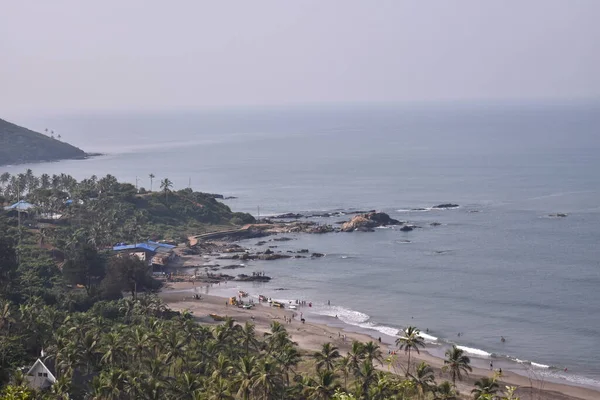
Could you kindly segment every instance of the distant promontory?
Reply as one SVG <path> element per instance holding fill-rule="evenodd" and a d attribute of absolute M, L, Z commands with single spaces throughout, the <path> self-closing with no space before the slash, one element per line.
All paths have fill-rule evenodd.
<path fill-rule="evenodd" d="M 62 141 L 0 119 L 0 165 L 18 164 L 49 161 L 53 161 L 67 159 L 82 159 L 91 155 L 76 147 Z"/>

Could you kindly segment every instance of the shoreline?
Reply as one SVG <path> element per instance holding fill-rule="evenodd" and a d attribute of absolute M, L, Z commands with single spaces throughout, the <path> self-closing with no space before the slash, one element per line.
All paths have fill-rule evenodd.
<path fill-rule="evenodd" d="M 283 316 L 292 317 L 292 322 L 284 324 L 299 348 L 309 351 L 318 351 L 323 343 L 331 342 L 339 348 L 341 353 L 347 353 L 354 339 L 362 342 L 377 341 L 376 333 L 382 338 L 381 347 L 385 359 L 388 349 L 395 348 L 393 337 L 371 329 L 372 335 L 367 329 L 344 323 L 338 319 L 310 312 L 309 308 L 294 310 L 273 308 L 259 303 L 254 309 L 247 310 L 225 305 L 227 298 L 226 296 L 204 294 L 210 289 L 206 284 L 187 282 L 170 283 L 159 293 L 159 297 L 174 311 L 189 310 L 200 324 L 217 325 L 208 314 L 214 314 L 232 316 L 239 324 L 248 321 L 255 323 L 257 332 L 268 331 L 271 321 L 283 322 Z M 584 386 L 579 386 L 524 376 L 512 371 L 504 370 L 499 382 L 501 388 L 507 385 L 519 387 L 518 393 L 522 400 L 542 398 L 549 400 L 564 400 L 571 399 L 592 400 L 600 398 L 600 391 Z M 434 369 L 437 382 L 450 379 L 447 375 L 442 373 L 443 359 L 431 352 L 432 346 L 428 345 L 419 355 L 413 354 L 412 359 L 428 362 Z M 478 362 L 473 362 L 473 373 L 462 382 L 457 382 L 457 386 L 461 394 L 469 393 L 475 381 L 481 377 L 491 377 L 492 373 Z M 406 356 L 399 352 L 394 357 L 395 373 L 402 373 L 398 363 L 406 363 Z M 299 315 L 302 312 L 307 320 L 305 324 L 299 323 Z M 196 300 L 192 297 L 195 292 L 201 294 L 202 300 Z M 227 290 L 225 284 L 215 290 Z M 389 370 L 388 366 L 381 366 L 381 370 Z M 341 335 L 347 336 L 345 341 Z"/>

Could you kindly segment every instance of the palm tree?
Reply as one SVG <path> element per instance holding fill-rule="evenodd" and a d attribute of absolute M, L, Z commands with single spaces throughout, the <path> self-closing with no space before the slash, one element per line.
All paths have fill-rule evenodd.
<path fill-rule="evenodd" d="M 45 174 L 42 174 L 40 178 L 41 188 L 44 189 L 48 189 L 50 186 L 50 177 L 48 174 L 44 173 Z"/>
<path fill-rule="evenodd" d="M 358 390 L 364 394 L 368 393 L 370 385 L 377 380 L 377 372 L 375 368 L 371 362 L 366 360 L 365 359 L 356 373 L 356 379 L 355 384 Z"/>
<path fill-rule="evenodd" d="M 431 366 L 424 362 L 421 362 L 416 368 L 415 373 L 412 377 L 412 382 L 416 387 L 419 393 L 419 398 L 423 399 L 425 393 L 435 386 L 435 377 L 434 372 Z"/>
<path fill-rule="evenodd" d="M 150 190 L 152 193 L 153 182 L 153 178 L 154 180 L 155 176 L 153 173 L 150 173 L 149 176 L 151 185 Z"/>
<path fill-rule="evenodd" d="M 187 399 L 194 400 L 197 394 L 202 388 L 202 380 L 195 374 L 185 372 L 182 374 L 177 376 L 177 379 L 172 382 L 172 388 L 173 392 L 177 394 L 177 399 Z"/>
<path fill-rule="evenodd" d="M 234 383 L 238 389 L 237 394 L 242 400 L 249 400 L 252 392 L 252 387 L 258 375 L 255 357 L 243 356 L 236 365 L 237 373 L 234 379 Z"/>
<path fill-rule="evenodd" d="M 348 364 L 349 368 L 355 376 L 360 367 L 361 363 L 364 358 L 364 353 L 363 344 L 355 340 L 352 344 L 351 349 L 348 353 L 347 357 L 349 358 Z"/>
<path fill-rule="evenodd" d="M 246 356 L 248 355 L 250 350 L 257 348 L 258 344 L 258 340 L 256 338 L 255 325 L 247 321 L 239 333 Z"/>
<path fill-rule="evenodd" d="M 458 400 L 458 393 L 454 390 L 454 385 L 447 381 L 445 381 L 440 384 L 434 389 L 434 400 Z"/>
<path fill-rule="evenodd" d="M 164 191 L 165 195 L 166 202 L 168 203 L 168 193 L 173 186 L 173 183 L 167 178 L 166 178 L 162 180 L 160 186 L 163 191 Z"/>
<path fill-rule="evenodd" d="M 256 397 L 265 400 L 272 399 L 274 394 L 280 389 L 282 382 L 281 376 L 277 368 L 276 364 L 267 360 L 263 360 L 258 367 L 258 372 L 253 382 L 252 386 L 255 391 L 255 395 L 259 395 Z"/>
<path fill-rule="evenodd" d="M 499 388 L 498 384 L 494 378 L 484 377 L 478 380 L 474 384 L 475 388 L 471 392 L 473 395 L 474 400 L 478 400 L 482 398 L 487 395 L 491 397 L 495 395 Z"/>
<path fill-rule="evenodd" d="M 337 369 L 343 374 L 344 380 L 344 390 L 347 390 L 347 383 L 348 377 L 351 371 L 350 356 L 348 355 L 343 357 L 342 357 L 338 360 L 337 365 Z"/>
<path fill-rule="evenodd" d="M 234 399 L 229 388 L 229 382 L 223 378 L 213 379 L 209 387 L 209 393 L 208 400 L 230 400 Z M 198 397 L 198 399 L 202 399 L 206 397 Z"/>
<path fill-rule="evenodd" d="M 375 361 L 379 361 L 383 366 L 383 356 L 379 345 L 372 341 L 370 341 L 363 345 L 363 351 L 365 358 L 371 362 Z"/>
<path fill-rule="evenodd" d="M 320 352 L 316 352 L 312 355 L 316 362 L 315 366 L 317 371 L 319 371 L 324 367 L 328 371 L 333 371 L 335 362 L 340 356 L 337 346 L 336 347 L 330 343 L 324 343 Z"/>
<path fill-rule="evenodd" d="M 464 350 L 457 348 L 454 344 L 452 348 L 447 350 L 445 354 L 446 358 L 444 361 L 445 366 L 443 368 L 444 371 L 449 371 L 451 375 L 454 387 L 457 379 L 462 381 L 462 374 L 468 375 L 468 371 L 469 372 L 473 371 L 470 365 L 470 358 L 464 354 Z"/>
<path fill-rule="evenodd" d="M 3 186 L 7 184 L 9 182 L 11 175 L 10 173 L 6 172 L 5 172 L 0 175 L 0 182 Z"/>
<path fill-rule="evenodd" d="M 406 375 L 407 377 L 410 372 L 410 367 L 411 351 L 414 350 L 419 354 L 419 347 L 424 347 L 425 345 L 423 337 L 420 336 L 420 331 L 416 327 L 410 326 L 401 332 L 404 334 L 396 340 L 396 344 L 400 350 L 405 350 L 405 353 L 408 353 L 408 357 Z"/>
<path fill-rule="evenodd" d="M 285 382 L 286 389 L 289 385 L 289 374 L 293 367 L 297 366 L 300 361 L 301 361 L 301 357 L 299 352 L 291 342 L 285 346 L 279 351 L 273 355 L 278 362 L 282 370 L 283 375 Z"/>
<path fill-rule="evenodd" d="M 321 370 L 317 372 L 317 378 L 309 380 L 309 385 L 305 386 L 305 391 L 308 396 L 307 399 L 312 400 L 326 400 L 331 398 L 339 388 L 339 384 L 335 381 L 337 377 L 332 370 Z"/>
<path fill-rule="evenodd" d="M 102 350 L 104 354 L 101 358 L 101 363 L 108 365 L 121 364 L 119 363 L 124 362 L 127 356 L 125 348 L 123 345 L 123 339 L 121 334 L 116 332 L 110 332 L 107 334 L 102 336 Z"/>

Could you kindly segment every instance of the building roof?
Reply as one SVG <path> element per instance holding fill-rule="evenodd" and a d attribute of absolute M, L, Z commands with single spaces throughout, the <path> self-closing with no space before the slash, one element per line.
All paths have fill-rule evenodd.
<path fill-rule="evenodd" d="M 51 386 L 57 380 L 52 370 L 46 366 L 42 360 L 38 358 L 31 368 L 28 371 L 26 375 L 30 386 L 36 389 L 42 389 Z M 35 375 L 35 371 L 42 371 L 48 376 L 39 376 Z"/>
<path fill-rule="evenodd" d="M 157 252 L 168 251 L 176 247 L 172 245 L 150 241 L 139 243 L 127 245 L 128 244 L 120 244 L 113 247 L 114 252 L 115 251 L 131 250 L 140 249 L 145 250 L 153 252 Z"/>
<path fill-rule="evenodd" d="M 37 207 L 35 205 L 25 201 L 26 200 L 20 200 L 18 202 L 6 207 L 4 207 L 5 210 L 9 210 L 26 211 L 32 208 L 33 208 Z"/>

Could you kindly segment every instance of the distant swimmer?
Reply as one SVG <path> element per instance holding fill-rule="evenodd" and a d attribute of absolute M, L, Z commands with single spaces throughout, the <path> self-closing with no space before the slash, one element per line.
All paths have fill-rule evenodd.
<path fill-rule="evenodd" d="M 461 335 L 460 331 L 457 335 L 459 338 Z"/>
<path fill-rule="evenodd" d="M 427 327 L 426 332 L 427 333 L 429 333 L 429 329 Z"/>
<path fill-rule="evenodd" d="M 501 341 L 503 344 L 506 340 L 502 335 L 501 337 Z"/>

